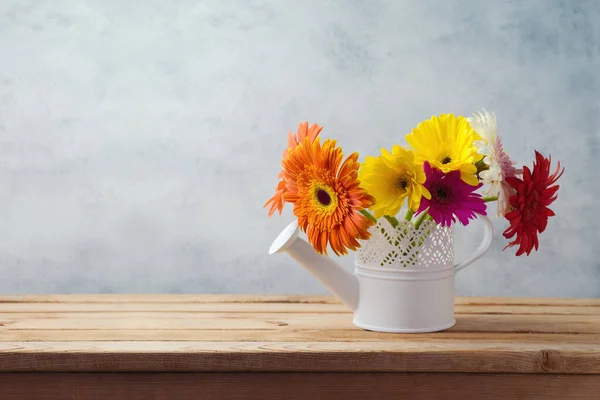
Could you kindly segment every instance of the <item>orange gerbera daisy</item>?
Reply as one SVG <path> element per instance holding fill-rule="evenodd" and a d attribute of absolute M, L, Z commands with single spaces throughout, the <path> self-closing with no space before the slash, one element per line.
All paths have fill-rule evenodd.
<path fill-rule="evenodd" d="M 314 123 L 309 129 L 307 121 L 299 124 L 297 135 L 291 132 L 288 133 L 288 146 L 283 153 L 282 159 L 285 160 L 290 150 L 295 148 L 307 138 L 310 140 L 310 144 L 314 141 L 322 130 L 322 127 Z M 266 202 L 264 206 L 265 208 L 270 205 L 268 216 L 272 216 L 276 209 L 281 215 L 284 205 L 284 201 L 283 196 L 286 191 L 286 185 L 283 179 L 283 169 L 278 176 L 281 179 L 276 188 L 275 195 Z"/>
<path fill-rule="evenodd" d="M 329 244 L 336 255 L 347 254 L 347 249 L 355 250 L 361 246 L 357 239 L 367 240 L 370 236 L 368 229 L 374 222 L 357 212 L 370 207 L 374 204 L 374 198 L 361 188 L 358 178 L 358 153 L 353 153 L 342 164 L 343 154 L 341 148 L 337 147 L 335 141 L 328 139 L 321 145 L 319 138 L 312 141 L 308 137 L 295 148 L 290 150 L 287 158 L 282 161 L 286 191 L 282 197 L 285 201 L 294 203 L 294 213 L 301 229 L 307 233 L 309 241 L 318 253 L 326 253 Z"/>

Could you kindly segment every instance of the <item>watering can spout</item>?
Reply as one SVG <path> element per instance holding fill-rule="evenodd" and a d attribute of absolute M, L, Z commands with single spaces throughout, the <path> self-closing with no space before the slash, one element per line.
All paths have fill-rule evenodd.
<path fill-rule="evenodd" d="M 354 311 L 358 305 L 358 281 L 356 276 L 326 256 L 318 254 L 308 242 L 298 236 L 299 232 L 297 222 L 293 222 L 283 230 L 270 247 L 269 254 L 286 252 L 295 260 L 310 272 L 326 287 L 347 306 Z"/>

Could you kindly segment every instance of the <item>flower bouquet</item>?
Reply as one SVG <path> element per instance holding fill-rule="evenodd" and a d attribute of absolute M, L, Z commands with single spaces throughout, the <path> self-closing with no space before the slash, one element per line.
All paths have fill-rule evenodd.
<path fill-rule="evenodd" d="M 515 168 L 515 164 L 504 150 L 494 114 L 484 110 L 468 118 L 446 114 L 435 116 L 418 124 L 406 138 L 410 148 L 394 145 L 391 150 L 383 149 L 378 157 L 367 156 L 362 166 L 358 161 L 358 153 L 353 153 L 344 160 L 342 150 L 334 140 L 328 139 L 321 143 L 319 137 L 322 127 L 316 124 L 300 123 L 297 134 L 288 133 L 288 146 L 283 153 L 282 168 L 275 194 L 265 204 L 271 216 L 275 211 L 281 212 L 286 202 L 292 203 L 299 227 L 306 232 L 310 243 L 318 253 L 327 253 L 328 246 L 338 255 L 357 250 L 363 241 L 370 238 L 369 228 L 383 217 L 394 227 L 398 227 L 400 220 L 411 221 L 417 229 L 428 220 L 442 227 L 450 227 L 457 221 L 464 225 L 479 215 L 486 216 L 489 202 L 497 202 L 496 215 L 507 219 L 510 225 L 503 233 L 504 237 L 512 240 L 505 247 L 519 246 L 516 255 L 528 254 L 539 247 L 538 234 L 545 231 L 549 217 L 555 214 L 548 206 L 556 199 L 559 186 L 555 184 L 564 171 L 559 164 L 551 174 L 551 160 L 535 150 L 535 160 L 532 167 Z M 397 215 L 406 204 L 406 213 L 401 218 Z"/>

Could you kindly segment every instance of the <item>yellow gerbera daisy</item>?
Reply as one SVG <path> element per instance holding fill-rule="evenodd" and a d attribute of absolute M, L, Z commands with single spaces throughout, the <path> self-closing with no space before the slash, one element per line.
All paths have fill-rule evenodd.
<path fill-rule="evenodd" d="M 452 114 L 443 114 L 439 116 L 434 116 L 428 120 L 422 122 L 407 135 L 406 139 L 415 152 L 417 161 L 421 163 L 427 161 L 434 167 L 446 173 L 452 171 L 459 170 L 463 181 L 474 186 L 479 183 L 476 174 L 477 170 L 475 163 L 482 158 L 473 144 L 476 140 L 482 140 L 473 129 L 465 117 L 461 116 L 456 117 Z"/>
<path fill-rule="evenodd" d="M 419 209 L 421 197 L 424 196 L 429 199 L 431 197 L 429 192 L 423 185 L 426 179 L 422 163 L 415 162 L 415 157 L 412 151 L 407 150 L 398 145 L 394 145 L 390 154 L 386 149 L 382 149 L 382 155 L 377 157 L 367 157 L 359 172 L 361 184 L 375 199 L 375 204 L 371 207 L 376 219 L 386 215 L 393 216 L 398 213 L 406 200 L 408 200 L 408 207 L 414 211 Z"/>

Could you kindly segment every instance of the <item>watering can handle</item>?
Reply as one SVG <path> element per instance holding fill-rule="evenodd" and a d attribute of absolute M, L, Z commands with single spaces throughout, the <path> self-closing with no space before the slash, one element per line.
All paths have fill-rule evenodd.
<path fill-rule="evenodd" d="M 456 273 L 471 264 L 477 260 L 487 252 L 492 242 L 493 236 L 493 227 L 491 222 L 488 217 L 484 216 L 479 217 L 484 223 L 484 232 L 483 236 L 482 241 L 479 246 L 473 254 L 454 266 L 454 272 Z"/>

